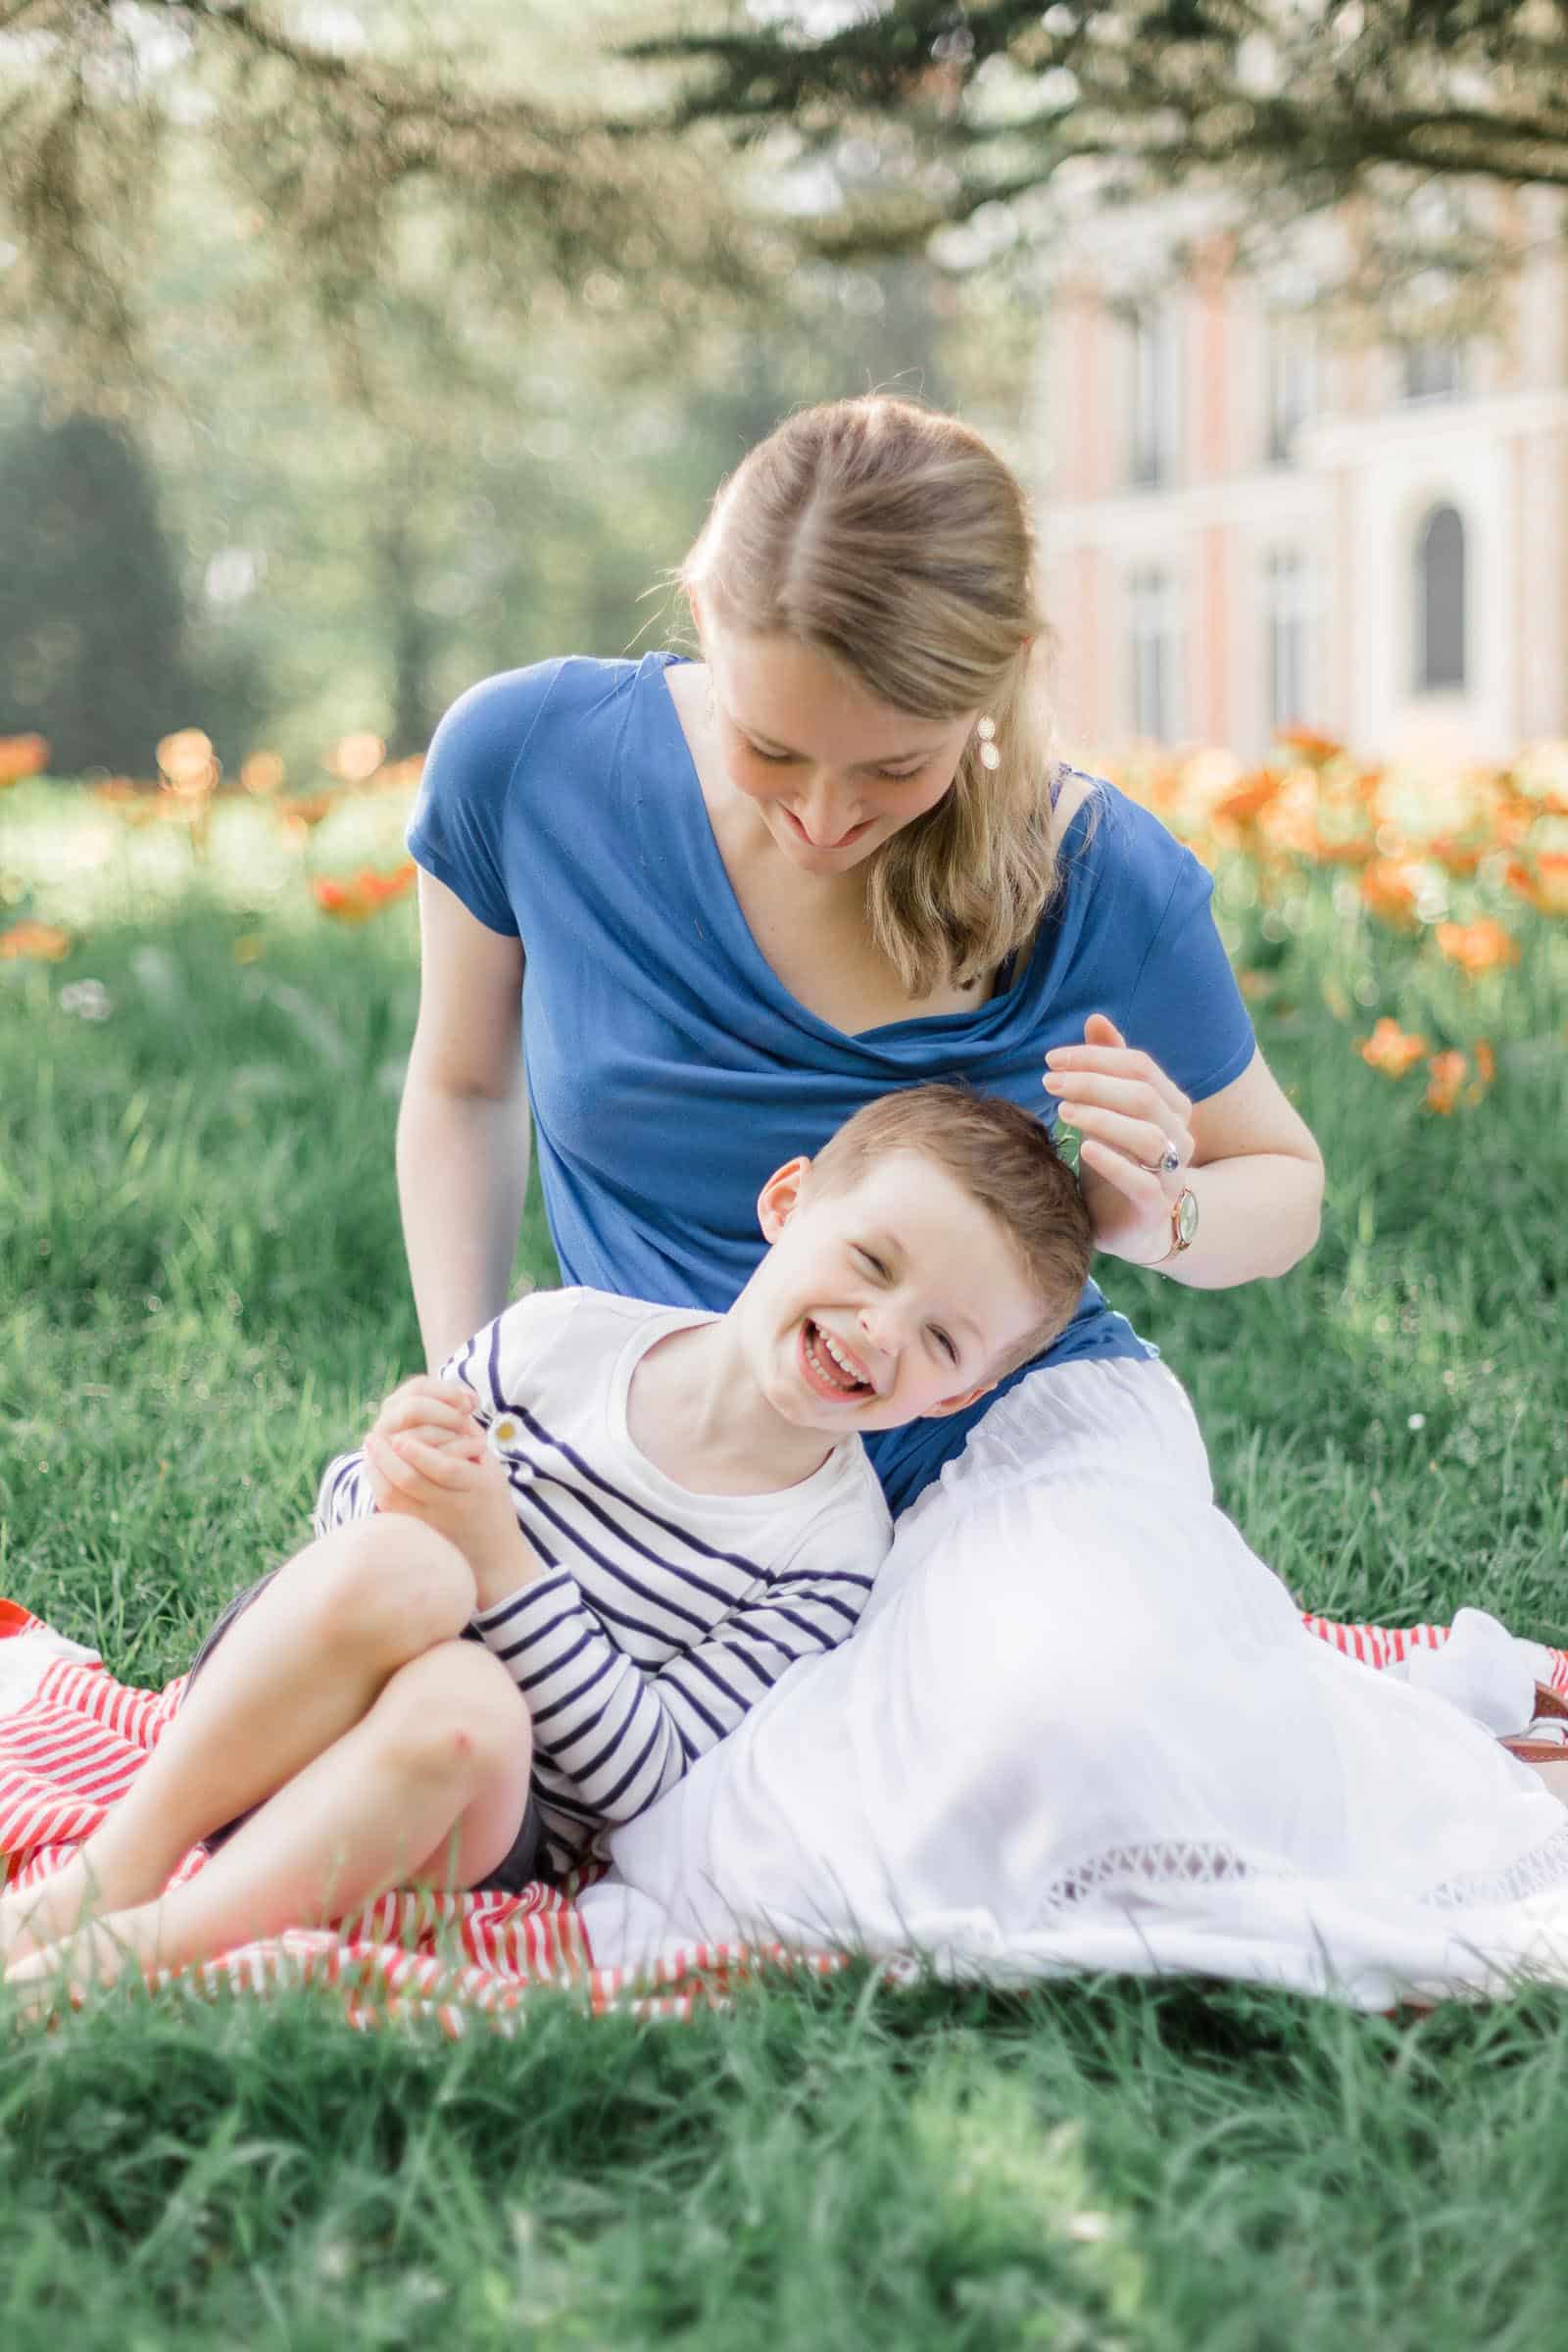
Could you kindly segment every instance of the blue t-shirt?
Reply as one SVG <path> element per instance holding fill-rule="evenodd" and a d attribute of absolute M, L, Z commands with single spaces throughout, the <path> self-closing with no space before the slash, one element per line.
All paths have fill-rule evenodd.
<path fill-rule="evenodd" d="M 445 715 L 431 744 L 408 836 L 410 853 L 488 928 L 524 942 L 523 1049 L 545 1207 L 564 1281 L 662 1303 L 727 1309 L 763 1254 L 755 1202 L 768 1174 L 798 1153 L 811 1154 L 863 1102 L 888 1091 L 942 1077 L 1008 1098 L 1050 1122 L 1055 1107 L 1041 1086 L 1047 1049 L 1080 1041 L 1089 1012 L 1104 1012 L 1195 1101 L 1215 1093 L 1245 1070 L 1254 1051 L 1250 1024 L 1211 917 L 1208 874 L 1151 815 L 1107 785 L 1098 785 L 1066 828 L 1060 885 L 1033 943 L 1001 991 L 973 1008 L 845 1034 L 804 1007 L 778 980 L 754 940 L 727 877 L 665 672 L 678 657 L 659 652 L 637 662 L 569 658 L 500 675 L 471 688 Z M 873 1437 L 868 1446 L 893 1510 L 902 1510 L 961 1448 L 991 1396 L 967 1410 Z M 1091 1282 L 1072 1322 L 1041 1362 L 1152 1354 Z"/>

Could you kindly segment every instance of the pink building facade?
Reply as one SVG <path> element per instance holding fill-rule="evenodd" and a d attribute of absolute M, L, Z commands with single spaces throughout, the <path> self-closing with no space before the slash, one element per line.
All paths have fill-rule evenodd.
<path fill-rule="evenodd" d="M 1342 738 L 1370 758 L 1422 754 L 1502 760 L 1525 741 L 1568 734 L 1568 243 L 1555 198 L 1516 199 L 1509 218 L 1523 260 L 1503 292 L 1497 332 L 1473 342 L 1348 346 L 1301 306 L 1301 273 L 1274 288 L 1231 267 L 1232 241 L 1198 213 L 1183 222 L 1186 265 L 1159 267 L 1171 213 L 1081 221 L 1054 259 L 1032 426 L 1047 607 L 1060 641 L 1056 692 L 1064 743 L 1086 758 L 1138 740 L 1223 744 L 1249 759 L 1262 757 L 1277 727 L 1300 722 Z"/>

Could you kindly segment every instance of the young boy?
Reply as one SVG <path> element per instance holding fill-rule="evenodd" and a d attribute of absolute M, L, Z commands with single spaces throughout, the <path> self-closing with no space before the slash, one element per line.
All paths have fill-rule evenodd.
<path fill-rule="evenodd" d="M 886 1097 L 852 1117 L 812 1161 L 796 1158 L 767 1180 L 758 1203 L 767 1252 L 726 1315 L 654 1306 L 587 1291 L 545 1292 L 514 1302 L 433 1379 L 412 1379 L 387 1399 L 362 1450 L 329 1466 L 311 1547 L 233 1603 L 199 1655 L 179 1713 L 123 1799 L 57 1877 L 0 1902 L 0 1944 L 17 1979 L 46 1973 L 49 1941 L 97 1917 L 99 1964 L 181 1965 L 290 1925 L 342 1916 L 396 1882 L 513 1886 L 582 1855 L 598 1831 L 644 1811 L 799 1658 L 828 1650 L 852 1632 L 891 1538 L 888 1515 L 859 1436 L 966 1405 L 1049 1343 L 1071 1316 L 1089 1268 L 1090 1227 L 1075 1182 L 1039 1121 L 1008 1102 L 932 1085 Z M 220 1848 L 195 1877 L 164 1895 L 170 1873 L 199 1838 Z"/>

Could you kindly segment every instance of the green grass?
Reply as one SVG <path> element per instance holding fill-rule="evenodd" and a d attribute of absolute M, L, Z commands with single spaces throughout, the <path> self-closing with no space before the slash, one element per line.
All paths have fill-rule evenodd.
<path fill-rule="evenodd" d="M 762 1984 L 722 2017 L 643 2029 L 545 2001 L 514 2043 L 349 2033 L 331 2006 L 113 1997 L 44 2034 L 0 2039 L 0 2288 L 8 2348 L 491 2346 L 1063 2347 L 1526 2349 L 1560 2332 L 1555 2250 L 1568 2192 L 1568 2010 L 1550 1993 L 1399 2026 L 1248 1989 L 1091 1982 L 1017 2000 L 933 1986 L 893 1993 L 855 1974 L 829 1985 Z M 408 908 L 355 933 L 314 919 L 292 869 L 253 856 L 237 809 L 214 872 L 193 883 L 164 843 L 122 856 L 89 816 L 36 786 L 0 803 L 0 877 L 46 873 L 34 912 L 69 912 L 84 935 L 66 962 L 0 969 L 0 1586 L 148 1684 L 178 1670 L 220 1601 L 302 1538 L 317 1471 L 416 1355 L 391 1172 L 395 1091 L 416 989 Z M 1568 1132 L 1568 941 L 1536 926 L 1518 969 L 1467 992 L 1430 950 L 1368 934 L 1322 889 L 1272 943 L 1239 897 L 1227 907 L 1246 961 L 1272 960 L 1263 1043 L 1326 1147 L 1332 1183 L 1323 1244 L 1286 1282 L 1207 1297 L 1110 1267 L 1106 1282 L 1194 1391 L 1227 1508 L 1309 1604 L 1339 1613 L 1411 1620 L 1480 1599 L 1531 1634 L 1568 1631 L 1568 1335 L 1561 1137 Z M 1379 1010 L 1459 1044 L 1485 1033 L 1499 1051 L 1497 1084 L 1480 1107 L 1441 1121 L 1352 1053 Z M 90 974 L 114 1004 L 103 1023 L 62 1010 L 61 989 Z M 549 1270 L 536 1218 L 523 1258 Z"/>

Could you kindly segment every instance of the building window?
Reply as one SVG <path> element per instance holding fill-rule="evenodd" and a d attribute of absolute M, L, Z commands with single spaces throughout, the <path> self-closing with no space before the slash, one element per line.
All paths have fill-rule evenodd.
<path fill-rule="evenodd" d="M 1129 581 L 1132 722 L 1135 734 L 1144 740 L 1169 743 L 1176 733 L 1176 622 L 1174 582 L 1164 569 L 1152 568 L 1134 572 Z"/>
<path fill-rule="evenodd" d="M 1264 568 L 1264 599 L 1267 639 L 1268 714 L 1272 733 L 1309 717 L 1307 668 L 1310 619 L 1310 575 L 1305 556 L 1299 548 L 1280 547 L 1267 552 Z"/>
<path fill-rule="evenodd" d="M 1465 370 L 1463 346 L 1450 339 L 1432 339 L 1406 345 L 1403 357 L 1404 397 L 1411 401 L 1455 398 L 1463 392 Z"/>
<path fill-rule="evenodd" d="M 1177 389 L 1174 342 L 1166 307 L 1148 302 L 1137 311 L 1132 321 L 1130 381 L 1128 468 L 1131 484 L 1144 488 L 1157 488 L 1171 479 L 1175 437 Z"/>
<path fill-rule="evenodd" d="M 1419 526 L 1415 546 L 1415 619 L 1414 673 L 1418 692 L 1462 691 L 1466 682 L 1466 547 L 1463 520 L 1455 508 L 1445 503 L 1430 510 Z"/>
<path fill-rule="evenodd" d="M 1270 464 L 1288 463 L 1294 455 L 1298 433 L 1313 413 L 1315 402 L 1315 356 L 1311 326 L 1306 320 L 1288 315 L 1277 315 L 1269 319 L 1266 334 L 1266 373 L 1267 395 L 1266 445 Z"/>

